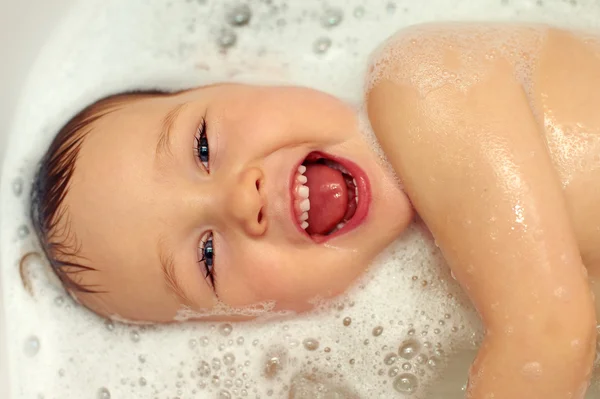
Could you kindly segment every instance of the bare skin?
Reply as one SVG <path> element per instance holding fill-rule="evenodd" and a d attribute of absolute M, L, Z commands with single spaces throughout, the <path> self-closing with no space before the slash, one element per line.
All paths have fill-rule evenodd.
<path fill-rule="evenodd" d="M 69 190 L 63 205 L 66 210 L 57 230 L 63 233 L 72 246 L 79 248 L 78 261 L 96 269 L 75 276 L 77 283 L 95 288 L 96 293 L 72 292 L 79 301 L 102 316 L 141 322 L 170 322 L 183 319 L 224 320 L 254 318 L 264 310 L 300 312 L 310 309 L 315 298 L 326 298 L 340 294 L 367 268 L 374 257 L 406 228 L 413 215 L 408 199 L 363 139 L 354 110 L 335 98 L 313 90 L 290 87 L 266 87 L 224 84 L 191 90 L 176 95 L 135 98 L 116 104 L 112 111 L 98 119 L 83 142 Z M 314 150 L 358 164 L 370 186 L 371 201 L 366 194 L 360 198 L 368 209 L 360 223 L 325 242 L 315 242 L 299 226 L 298 200 L 293 178 L 303 160 Z M 206 159 L 200 159 L 198 149 L 200 131 L 206 140 Z M 206 261 L 209 240 L 214 259 L 209 266 Z M 269 302 L 275 307 L 261 307 Z"/>
<path fill-rule="evenodd" d="M 543 32 L 515 27 L 504 30 L 517 39 L 504 48 L 500 43 L 477 39 L 466 42 L 456 35 L 462 27 L 431 27 L 390 44 L 383 52 L 404 54 L 379 64 L 372 71 L 380 77 L 367 94 L 369 114 L 374 130 L 416 209 L 434 235 L 456 277 L 478 309 L 486 329 L 486 337 L 470 373 L 468 397 L 473 399 L 536 398 L 550 399 L 583 398 L 589 380 L 595 349 L 596 308 L 600 307 L 593 294 L 600 280 L 600 47 L 598 43 L 561 30 L 541 28 Z M 477 77 L 466 83 L 459 75 L 477 62 Z M 431 70 L 448 78 L 440 84 L 433 83 Z M 521 79 L 524 64 L 529 66 L 528 79 Z M 429 61 L 423 62 L 430 54 L 438 54 Z M 528 48 L 520 48 L 518 43 L 529 43 Z"/>

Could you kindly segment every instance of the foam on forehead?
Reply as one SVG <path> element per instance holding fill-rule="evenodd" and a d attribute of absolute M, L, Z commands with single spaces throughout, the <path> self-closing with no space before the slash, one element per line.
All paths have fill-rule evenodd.
<path fill-rule="evenodd" d="M 299 316 L 279 315 L 277 321 L 240 323 L 187 323 L 162 326 L 126 325 L 100 319 L 68 299 L 60 288 L 49 283 L 41 270 L 46 266 L 33 256 L 27 269 L 32 279 L 34 298 L 21 288 L 17 264 L 22 254 L 35 249 L 34 240 L 19 227 L 27 225 L 24 196 L 35 163 L 60 126 L 83 106 L 106 95 L 133 89 L 154 88 L 174 90 L 221 81 L 280 82 L 310 86 L 360 104 L 369 53 L 395 31 L 410 24 L 440 19 L 532 19 L 563 24 L 572 21 L 583 27 L 594 24 L 600 6 L 589 3 L 552 2 L 540 7 L 529 1 L 458 1 L 434 0 L 425 2 L 341 0 L 327 2 L 335 10 L 327 12 L 321 0 L 250 2 L 251 18 L 247 26 L 241 16 L 233 28 L 228 6 L 219 1 L 148 2 L 143 0 L 100 0 L 77 5 L 42 51 L 23 94 L 10 139 L 2 183 L 1 243 L 3 292 L 6 306 L 10 347 L 11 378 L 17 397 L 105 397 L 109 391 L 112 397 L 270 397 L 317 398 L 336 393 L 341 397 L 401 397 L 401 392 L 419 397 L 442 369 L 460 371 L 442 373 L 447 383 L 435 385 L 427 398 L 462 398 L 461 387 L 466 378 L 466 367 L 481 334 L 477 318 L 445 267 L 442 257 L 425 230 L 416 224 L 376 260 L 375 265 L 346 295 L 332 302 L 319 302 L 315 312 Z M 379 148 L 362 112 L 361 128 L 374 148 Z M 270 303 L 247 309 L 248 313 L 270 315 Z M 193 316 L 183 309 L 180 318 Z"/>

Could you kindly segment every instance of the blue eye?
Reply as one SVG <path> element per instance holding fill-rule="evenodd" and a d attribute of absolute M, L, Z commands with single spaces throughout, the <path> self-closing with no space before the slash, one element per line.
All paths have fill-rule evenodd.
<path fill-rule="evenodd" d="M 215 277 L 214 268 L 215 254 L 213 246 L 213 237 L 212 233 L 209 233 L 205 241 L 203 241 L 199 252 L 200 258 L 199 262 L 204 264 L 206 274 L 205 278 L 209 279 L 214 289 L 215 286 Z"/>
<path fill-rule="evenodd" d="M 205 118 L 203 118 L 202 123 L 199 129 L 198 134 L 196 138 L 196 146 L 195 150 L 197 156 L 202 163 L 208 172 L 210 170 L 209 165 L 210 153 L 208 140 L 207 135 L 207 124 Z"/>

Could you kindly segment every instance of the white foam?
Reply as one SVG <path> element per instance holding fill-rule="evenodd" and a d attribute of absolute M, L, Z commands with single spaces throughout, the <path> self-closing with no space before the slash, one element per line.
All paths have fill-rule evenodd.
<path fill-rule="evenodd" d="M 18 239 L 17 229 L 27 222 L 23 195 L 14 194 L 13 183 L 18 176 L 30 181 L 35 163 L 57 130 L 75 111 L 98 97 L 126 89 L 152 87 L 175 89 L 221 81 L 282 82 L 310 86 L 359 103 L 361 99 L 368 54 L 396 30 L 411 24 L 441 19 L 458 20 L 504 19 L 576 24 L 583 28 L 599 25 L 600 6 L 591 0 L 547 2 L 543 7 L 530 0 L 492 1 L 431 0 L 426 2 L 395 1 L 396 7 L 387 6 L 390 1 L 330 0 L 328 4 L 344 8 L 342 23 L 332 28 L 321 27 L 324 6 L 319 0 L 249 2 L 254 14 L 249 26 L 236 28 L 237 44 L 221 52 L 214 43 L 225 24 L 227 10 L 222 2 L 201 0 L 150 2 L 143 0 L 92 0 L 78 3 L 40 55 L 20 104 L 10 139 L 2 181 L 1 262 L 10 347 L 11 378 L 15 397 L 93 397 L 106 388 L 117 398 L 177 397 L 228 397 L 223 390 L 235 397 L 315 398 L 332 391 L 348 397 L 394 397 L 393 382 L 405 372 L 417 376 L 418 386 L 414 397 L 424 397 L 424 386 L 433 385 L 426 398 L 462 398 L 467 368 L 481 333 L 476 316 L 451 276 L 435 244 L 419 225 L 415 225 L 376 260 L 376 265 L 346 296 L 314 313 L 265 323 L 218 324 L 214 323 L 188 323 L 159 326 L 128 326 L 99 319 L 66 297 L 63 290 L 49 282 L 39 263 L 29 268 L 34 296 L 27 294 L 20 282 L 18 263 L 21 255 L 35 249 L 31 238 Z M 389 355 L 409 339 L 420 341 L 420 354 L 408 360 L 398 355 L 392 365 Z M 314 54 L 314 43 L 321 37 L 331 38 L 331 48 Z M 40 342 L 35 354 L 30 342 Z"/>

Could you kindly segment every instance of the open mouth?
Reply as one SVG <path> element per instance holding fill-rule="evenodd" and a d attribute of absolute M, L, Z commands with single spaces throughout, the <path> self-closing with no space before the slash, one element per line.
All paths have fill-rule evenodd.
<path fill-rule="evenodd" d="M 360 224 L 367 214 L 370 201 L 370 189 L 366 174 L 355 164 L 347 160 L 319 152 L 311 152 L 303 161 L 292 174 L 292 180 L 291 184 L 293 217 L 297 227 L 311 237 L 314 241 L 323 242 L 334 236 L 345 233 Z"/>

